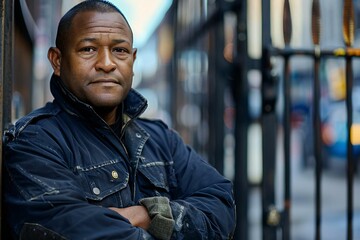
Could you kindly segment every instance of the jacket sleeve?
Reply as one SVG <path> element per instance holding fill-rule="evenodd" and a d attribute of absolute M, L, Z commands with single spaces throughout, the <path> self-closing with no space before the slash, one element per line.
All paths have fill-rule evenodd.
<path fill-rule="evenodd" d="M 75 173 L 67 165 L 61 148 L 55 139 L 51 137 L 38 127 L 28 126 L 20 135 L 6 145 L 5 152 L 4 190 L 6 211 L 6 219 L 16 239 L 21 235 L 21 239 L 50 239 L 45 236 L 58 239 L 153 239 L 148 233 L 140 228 L 133 227 L 128 220 L 110 209 L 89 203 L 85 197 Z"/>
<path fill-rule="evenodd" d="M 175 224 L 172 239 L 232 239 L 233 232 L 235 227 L 235 204 L 233 196 L 232 183 L 221 175 L 192 149 L 183 143 L 183 142 L 176 132 L 170 130 L 171 148 L 178 185 L 176 195 L 170 203 Z"/>

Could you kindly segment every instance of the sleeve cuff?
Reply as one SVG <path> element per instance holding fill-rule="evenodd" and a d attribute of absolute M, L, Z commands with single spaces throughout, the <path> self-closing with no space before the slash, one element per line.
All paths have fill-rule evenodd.
<path fill-rule="evenodd" d="M 148 231 L 151 234 L 155 237 L 162 240 L 169 240 L 171 237 L 175 223 L 172 214 L 168 197 L 150 197 L 148 198 L 143 198 L 138 202 L 145 207 L 148 211 L 151 221 Z"/>

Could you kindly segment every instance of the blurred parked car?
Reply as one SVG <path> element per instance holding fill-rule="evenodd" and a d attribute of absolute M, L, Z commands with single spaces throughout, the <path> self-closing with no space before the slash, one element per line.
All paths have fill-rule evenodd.
<path fill-rule="evenodd" d="M 323 166 L 330 169 L 332 164 L 336 163 L 337 167 L 340 164 L 346 164 L 347 160 L 347 113 L 345 100 L 341 100 L 339 101 L 331 101 L 321 105 L 327 110 L 322 112 L 321 121 L 322 156 L 323 162 Z M 358 165 L 360 161 L 360 87 L 354 87 L 353 92 L 353 123 L 351 133 L 355 161 L 355 165 Z M 314 164 L 314 160 L 313 129 L 311 115 L 304 122 L 302 127 L 303 131 L 303 162 L 304 168 Z"/>
<path fill-rule="evenodd" d="M 322 123 L 322 139 L 326 156 L 324 157 L 332 158 L 333 160 L 344 161 L 347 159 L 347 117 L 346 106 L 344 102 L 333 103 L 329 112 L 329 115 L 325 117 Z M 352 140 L 354 155 L 356 159 L 359 159 L 360 153 L 360 143 L 358 139 L 360 135 L 360 106 L 358 102 L 357 104 L 358 106 L 354 106 L 353 116 L 352 135 Z"/>

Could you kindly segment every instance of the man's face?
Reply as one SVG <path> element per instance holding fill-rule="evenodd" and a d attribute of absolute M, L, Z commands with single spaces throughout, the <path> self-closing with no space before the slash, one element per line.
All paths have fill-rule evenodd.
<path fill-rule="evenodd" d="M 123 17 L 118 12 L 102 13 L 91 11 L 77 14 L 73 19 L 64 49 L 60 54 L 59 64 L 58 68 L 54 67 L 54 73 L 59 76 L 70 91 L 82 101 L 91 105 L 96 109 L 102 109 L 106 111 L 114 109 L 123 101 L 131 88 L 133 75 L 133 66 L 136 56 L 136 49 L 132 49 L 132 36 L 131 31 Z"/>

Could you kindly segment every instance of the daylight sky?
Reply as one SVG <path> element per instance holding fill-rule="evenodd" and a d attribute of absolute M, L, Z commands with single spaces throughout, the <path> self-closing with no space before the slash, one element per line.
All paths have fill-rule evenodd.
<path fill-rule="evenodd" d="M 124 14 L 129 22 L 131 26 L 134 33 L 134 47 L 140 48 L 147 40 L 148 38 L 162 19 L 167 11 L 171 4 L 172 0 L 111 0 L 110 2 L 114 3 Z"/>

